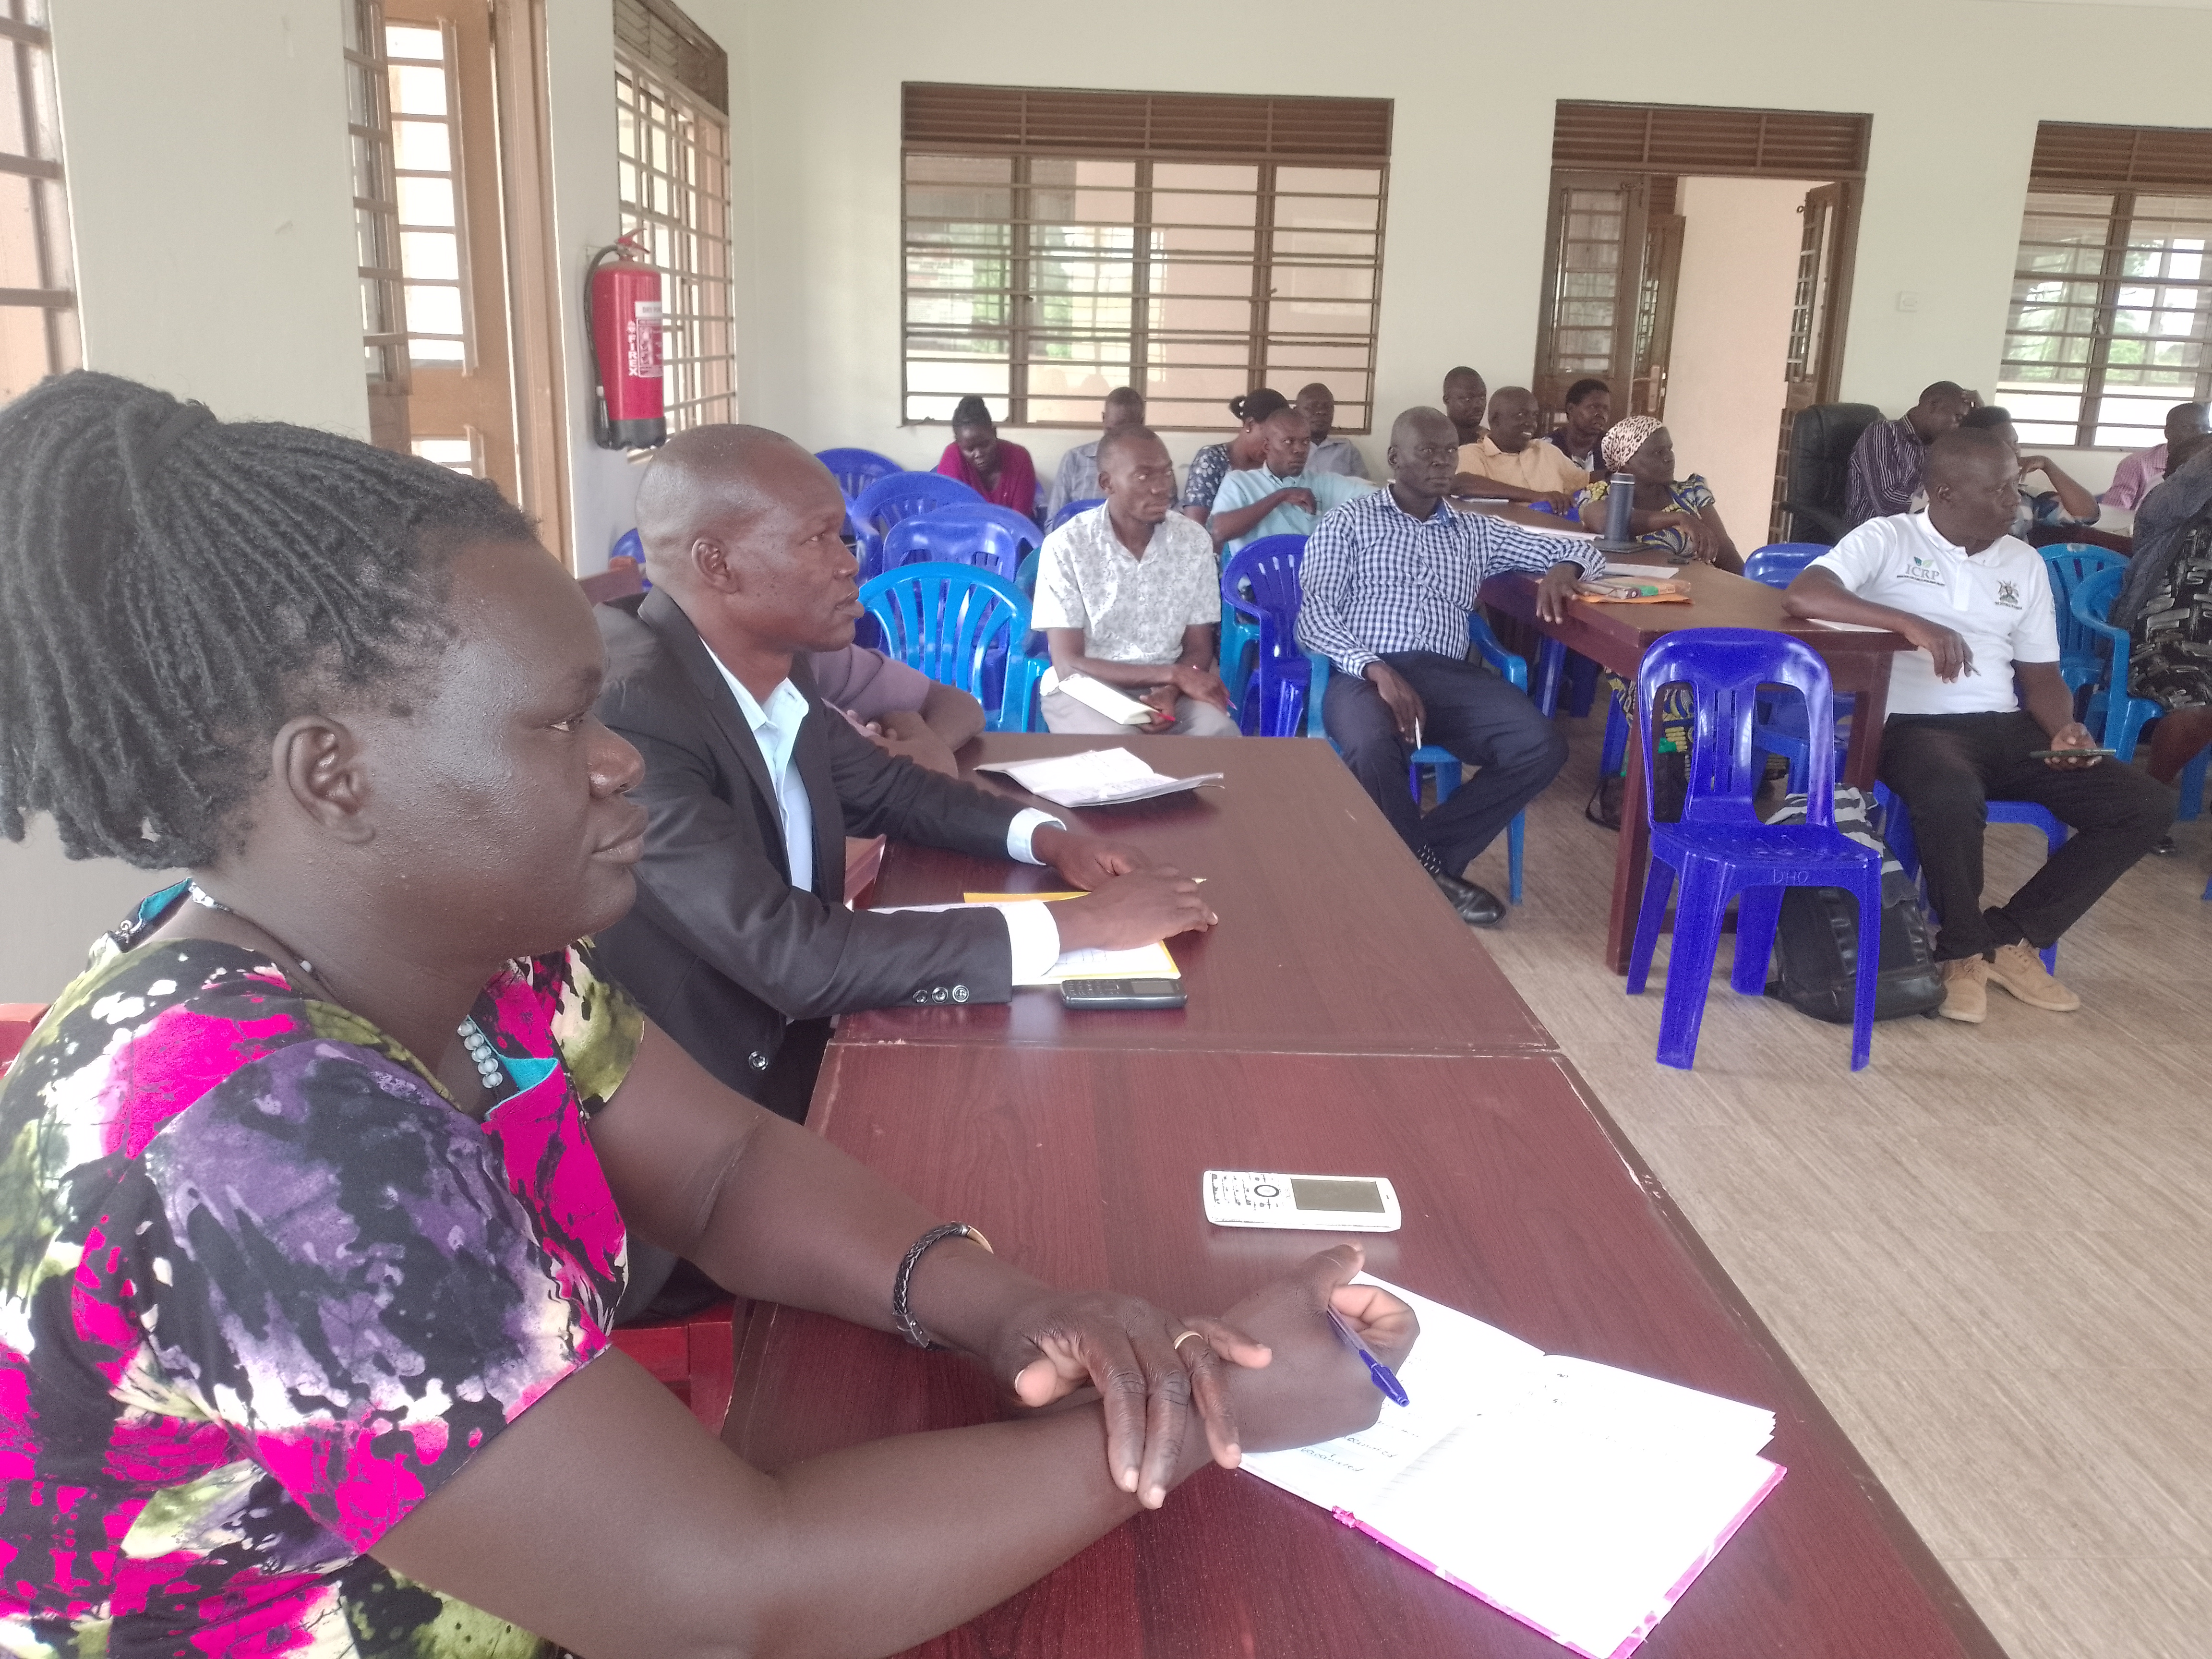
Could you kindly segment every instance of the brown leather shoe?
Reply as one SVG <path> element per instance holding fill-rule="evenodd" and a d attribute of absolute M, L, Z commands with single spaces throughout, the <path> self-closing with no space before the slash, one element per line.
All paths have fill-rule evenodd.
<path fill-rule="evenodd" d="M 2033 948 L 2022 941 L 1999 946 L 1988 969 L 1988 979 L 2028 1005 L 2051 1012 L 2073 1012 L 2081 1007 L 2081 998 L 2049 973 Z"/>
<path fill-rule="evenodd" d="M 1941 1017 L 1962 1023 L 1978 1024 L 1986 1019 L 1989 962 L 1978 955 L 1962 958 L 1943 960 L 1940 964 L 1945 988 L 1944 1000 L 1936 1011 Z"/>

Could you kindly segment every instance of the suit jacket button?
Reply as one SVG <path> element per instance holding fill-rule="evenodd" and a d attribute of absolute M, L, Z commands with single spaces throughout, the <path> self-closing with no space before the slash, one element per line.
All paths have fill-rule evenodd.
<path fill-rule="evenodd" d="M 940 987 L 931 989 L 930 999 L 933 1003 L 942 1003 L 947 1000 L 948 994 L 945 988 Z"/>
<path fill-rule="evenodd" d="M 747 1055 L 748 1064 L 757 1071 L 763 1071 L 768 1068 L 769 1062 L 769 1057 L 763 1054 L 754 1050 Z"/>
<path fill-rule="evenodd" d="M 913 996 L 913 1001 L 918 1005 L 926 1005 L 929 1000 L 929 995 L 927 990 L 917 990 Z"/>
<path fill-rule="evenodd" d="M 970 993 L 964 985 L 956 985 L 951 991 L 951 1000 L 956 1003 L 964 1003 L 970 1000 Z"/>

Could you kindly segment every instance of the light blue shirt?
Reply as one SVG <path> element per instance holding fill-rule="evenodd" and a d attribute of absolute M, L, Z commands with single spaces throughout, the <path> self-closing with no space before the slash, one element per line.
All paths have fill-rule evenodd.
<path fill-rule="evenodd" d="M 1255 505 L 1278 490 L 1300 487 L 1311 492 L 1320 510 L 1318 514 L 1286 503 L 1278 506 L 1243 534 L 1223 544 L 1224 556 L 1263 537 L 1280 534 L 1310 535 L 1320 516 L 1371 490 L 1376 486 L 1365 480 L 1329 471 L 1315 471 L 1310 465 L 1306 471 L 1290 477 L 1279 477 L 1263 468 L 1231 472 L 1224 477 L 1212 505 L 1211 516 Z"/>
<path fill-rule="evenodd" d="M 776 795 L 792 886 L 810 892 L 814 882 L 813 819 L 811 800 L 795 764 L 795 744 L 807 710 L 807 698 L 787 678 L 777 685 L 763 706 L 710 650 L 708 654 L 734 697 L 759 748 Z M 995 906 L 1006 920 L 1017 983 L 1050 967 L 1060 955 L 1059 933 L 1047 906 L 1037 902 Z M 1033 834 L 1046 824 L 1066 828 L 1062 820 L 1036 809 L 1024 809 L 1009 823 L 1006 837 L 1007 855 L 1017 861 L 1042 866 L 1032 848 Z"/>

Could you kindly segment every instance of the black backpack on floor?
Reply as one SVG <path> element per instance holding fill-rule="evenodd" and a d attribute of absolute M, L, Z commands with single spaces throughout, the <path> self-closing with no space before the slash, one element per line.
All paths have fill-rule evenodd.
<path fill-rule="evenodd" d="M 1852 893 L 1839 888 L 1792 887 L 1784 896 L 1772 956 L 1775 975 L 1766 991 L 1816 1019 L 1847 1025 L 1853 1020 L 1856 973 L 1857 904 Z M 1835 790 L 1835 817 L 1838 830 L 1883 852 L 1879 971 L 1874 1016 L 1878 1020 L 1933 1012 L 1945 997 L 1941 973 L 1933 957 L 1934 940 L 1920 902 L 1918 889 L 1871 828 L 1863 795 L 1854 788 Z M 1805 822 L 1805 796 L 1789 795 L 1766 821 L 1778 823 Z"/>

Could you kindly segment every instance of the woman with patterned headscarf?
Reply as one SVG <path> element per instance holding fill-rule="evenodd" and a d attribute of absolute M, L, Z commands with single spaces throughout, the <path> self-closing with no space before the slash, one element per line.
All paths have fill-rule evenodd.
<path fill-rule="evenodd" d="M 1612 473 L 1627 472 L 1636 479 L 1630 530 L 1639 547 L 1665 554 L 1676 564 L 1702 562 L 1735 573 L 1742 570 L 1741 560 L 1717 513 L 1713 494 L 1702 474 L 1679 480 L 1674 477 L 1675 461 L 1669 432 L 1653 416 L 1632 414 L 1613 425 L 1600 446 L 1605 471 L 1576 495 L 1574 506 L 1583 525 L 1603 532 Z"/>

